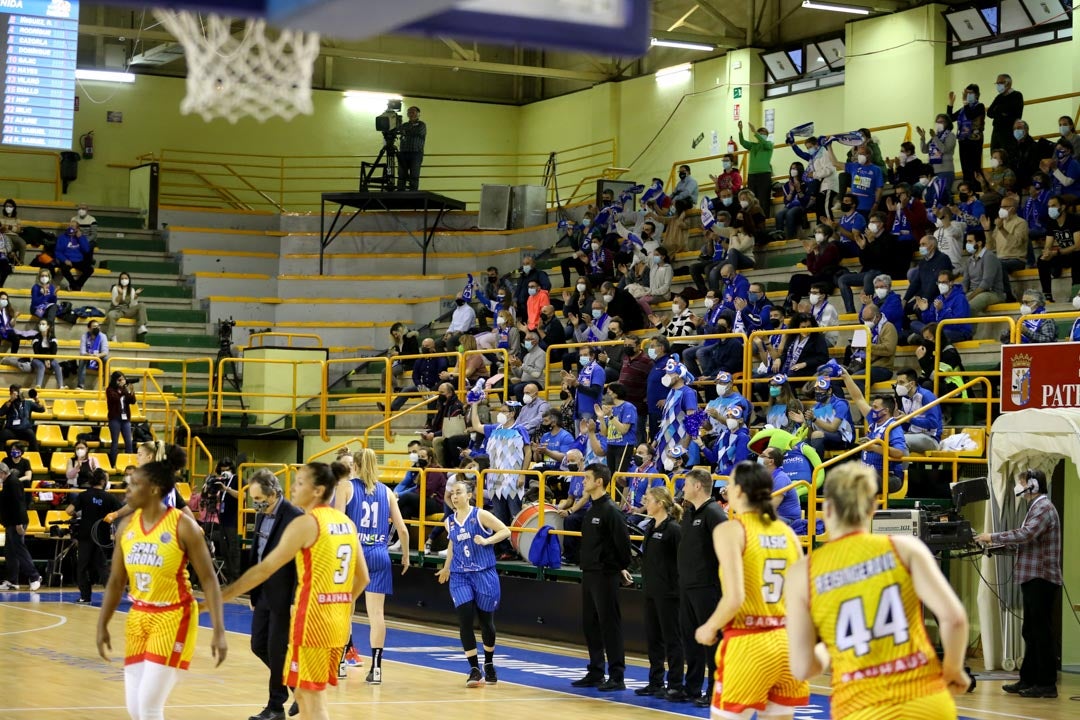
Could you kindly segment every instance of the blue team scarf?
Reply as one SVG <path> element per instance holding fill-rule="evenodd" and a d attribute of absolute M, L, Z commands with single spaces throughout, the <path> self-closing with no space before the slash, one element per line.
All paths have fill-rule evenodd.
<path fill-rule="evenodd" d="M 461 296 L 467 303 L 472 301 L 478 289 L 472 274 L 467 274 L 467 281 L 462 291 Z"/>
<path fill-rule="evenodd" d="M 641 197 L 641 201 L 642 205 L 655 201 L 658 207 L 663 208 L 669 206 L 669 201 L 668 196 L 664 193 L 663 182 L 660 178 L 653 178 L 651 185 L 645 189 Z"/>

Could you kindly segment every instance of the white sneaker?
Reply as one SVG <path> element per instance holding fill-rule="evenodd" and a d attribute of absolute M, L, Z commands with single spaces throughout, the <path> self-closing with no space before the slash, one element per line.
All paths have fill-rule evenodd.
<path fill-rule="evenodd" d="M 119 342 L 118 341 L 118 337 L 115 333 L 110 339 L 110 342 L 115 343 Z"/>
<path fill-rule="evenodd" d="M 398 540 L 387 548 L 389 552 L 396 552 L 401 550 L 401 542 L 402 541 Z"/>
<path fill-rule="evenodd" d="M 18 585 L 15 585 L 5 580 L 0 585 L 0 592 L 16 591 L 20 588 Z"/>
<path fill-rule="evenodd" d="M 37 591 L 41 586 L 42 582 L 40 577 L 35 580 L 32 580 L 29 585 L 31 591 Z"/>
<path fill-rule="evenodd" d="M 447 549 L 444 548 L 435 554 L 439 557 L 446 557 L 447 555 Z"/>
<path fill-rule="evenodd" d="M 137 330 L 137 334 L 144 334 L 148 332 L 148 327 L 145 325 L 141 325 Z"/>

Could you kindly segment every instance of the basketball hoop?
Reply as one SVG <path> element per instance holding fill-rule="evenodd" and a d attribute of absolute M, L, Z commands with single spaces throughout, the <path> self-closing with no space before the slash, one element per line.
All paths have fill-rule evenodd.
<path fill-rule="evenodd" d="M 235 124 L 242 116 L 250 116 L 261 122 L 276 115 L 288 120 L 299 114 L 312 114 L 311 82 L 314 65 L 320 49 L 319 34 L 282 30 L 274 37 L 269 37 L 265 21 L 261 19 L 248 19 L 241 30 L 233 31 L 234 19 L 211 14 L 201 16 L 192 12 L 155 9 L 153 14 L 184 48 L 187 66 L 186 95 L 181 105 L 182 114 L 197 113 L 208 121 L 221 117 Z"/>

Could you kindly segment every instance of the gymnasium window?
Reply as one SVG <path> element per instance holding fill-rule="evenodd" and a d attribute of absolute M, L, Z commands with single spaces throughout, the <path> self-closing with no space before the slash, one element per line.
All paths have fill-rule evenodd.
<path fill-rule="evenodd" d="M 843 35 L 808 41 L 785 49 L 760 53 L 766 68 L 768 84 L 765 89 L 765 98 L 772 98 L 841 85 L 844 81 L 845 49 Z"/>
<path fill-rule="evenodd" d="M 959 9 L 950 9 L 943 12 L 948 27 L 949 43 L 947 49 L 947 63 L 953 63 L 1066 41 L 1072 38 L 1071 0 L 997 0 L 993 2 L 981 2 Z"/>

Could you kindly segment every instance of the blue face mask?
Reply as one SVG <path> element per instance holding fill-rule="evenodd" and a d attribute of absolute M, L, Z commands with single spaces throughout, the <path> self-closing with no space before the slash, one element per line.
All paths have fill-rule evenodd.
<path fill-rule="evenodd" d="M 1022 140 L 1025 137 L 1026 133 L 1023 129 L 1014 129 L 1013 132 L 1014 138 L 1018 141 Z"/>
<path fill-rule="evenodd" d="M 526 340 L 523 344 L 526 350 L 530 350 L 533 349 L 534 345 L 533 341 Z"/>
<path fill-rule="evenodd" d="M 924 257 L 928 256 L 929 252 L 928 248 L 924 246 L 920 246 L 919 249 L 919 255 L 923 257 Z"/>
<path fill-rule="evenodd" d="M 721 201 L 724 206 L 731 206 L 732 202 L 732 198 L 730 197 L 724 197 L 720 199 L 722 200 Z"/>
<path fill-rule="evenodd" d="M 966 97 L 967 104 L 974 105 L 977 101 L 977 96 L 973 93 L 968 93 Z"/>
<path fill-rule="evenodd" d="M 657 359 L 657 352 L 655 348 L 651 347 L 646 351 L 649 358 L 654 361 Z"/>
<path fill-rule="evenodd" d="M 761 298 L 760 293 L 751 292 L 747 294 L 749 302 L 754 303 L 758 302 Z"/>
<path fill-rule="evenodd" d="M 594 319 L 598 319 L 603 315 L 603 311 L 599 309 L 593 309 L 591 312 L 592 316 Z"/>
<path fill-rule="evenodd" d="M 769 393 L 771 397 L 778 397 L 781 393 L 782 388 L 778 386 L 771 386 L 769 389 Z"/>
<path fill-rule="evenodd" d="M 885 414 L 885 410 L 872 410 L 868 415 L 868 419 L 871 424 L 877 424 L 884 418 Z"/>

